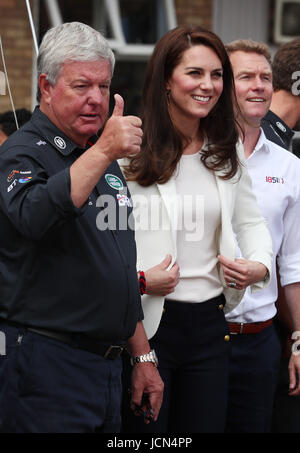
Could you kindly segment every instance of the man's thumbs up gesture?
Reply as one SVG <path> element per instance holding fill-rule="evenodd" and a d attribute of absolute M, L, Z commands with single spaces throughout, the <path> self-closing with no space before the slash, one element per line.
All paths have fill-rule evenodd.
<path fill-rule="evenodd" d="M 143 133 L 141 128 L 142 124 L 140 118 L 133 116 L 123 116 L 124 106 L 124 100 L 119 94 L 114 95 L 115 103 L 113 113 L 106 123 L 101 135 L 95 144 L 88 149 L 74 162 L 70 168 L 71 184 L 71 196 L 73 203 L 76 207 L 82 207 L 93 189 L 108 166 L 114 161 L 138 153 L 142 142 L 142 137 Z"/>
<path fill-rule="evenodd" d="M 115 106 L 113 111 L 112 116 L 123 116 L 124 108 L 124 102 L 123 98 L 119 94 L 115 94 L 114 96 L 115 102 Z"/>
<path fill-rule="evenodd" d="M 123 116 L 124 108 L 124 99 L 118 94 L 114 94 L 115 104 L 114 109 L 111 116 L 108 120 L 100 137 L 97 143 L 101 146 L 101 150 L 106 156 L 110 162 L 139 152 L 142 141 L 142 137 L 143 133 L 141 128 L 142 124 L 140 118 L 133 116 Z"/>

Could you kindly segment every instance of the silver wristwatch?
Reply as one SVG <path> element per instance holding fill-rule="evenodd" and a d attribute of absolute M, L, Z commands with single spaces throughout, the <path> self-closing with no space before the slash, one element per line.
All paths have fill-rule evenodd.
<path fill-rule="evenodd" d="M 158 360 L 156 354 L 154 350 L 150 350 L 150 352 L 139 356 L 133 357 L 131 359 L 131 365 L 133 366 L 139 363 L 150 362 L 154 363 L 154 364 L 157 368 L 158 364 Z"/>

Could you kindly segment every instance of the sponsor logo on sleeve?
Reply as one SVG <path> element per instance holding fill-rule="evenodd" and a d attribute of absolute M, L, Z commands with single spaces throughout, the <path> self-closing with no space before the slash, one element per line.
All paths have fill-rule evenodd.
<path fill-rule="evenodd" d="M 17 183 L 17 179 L 14 179 L 7 189 L 8 194 L 14 187 L 15 187 Z"/>
<path fill-rule="evenodd" d="M 110 187 L 116 190 L 122 190 L 124 187 L 121 179 L 118 177 L 114 175 L 110 174 L 106 174 L 105 177 L 106 182 L 107 182 Z"/>
<path fill-rule="evenodd" d="M 125 206 L 132 207 L 132 204 L 129 198 L 125 195 L 121 194 L 117 194 L 116 196 L 118 201 L 119 206 Z"/>
<path fill-rule="evenodd" d="M 32 176 L 30 176 L 32 172 L 29 170 L 11 170 L 7 178 L 7 182 L 10 183 L 10 184 L 7 189 L 8 194 L 17 184 L 18 183 L 24 184 L 32 180 Z"/>
<path fill-rule="evenodd" d="M 29 177 L 21 178 L 19 179 L 18 182 L 23 184 L 29 182 L 32 178 L 31 176 L 27 176 Z"/>
<path fill-rule="evenodd" d="M 17 170 L 14 170 L 10 171 L 10 172 L 7 178 L 7 182 L 11 182 L 15 176 L 19 174 L 19 171 Z"/>

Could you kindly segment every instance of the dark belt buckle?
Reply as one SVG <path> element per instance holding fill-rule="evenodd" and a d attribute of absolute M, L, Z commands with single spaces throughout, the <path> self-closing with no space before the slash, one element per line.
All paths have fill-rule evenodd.
<path fill-rule="evenodd" d="M 114 360 L 118 358 L 121 354 L 123 350 L 123 347 L 114 345 L 111 345 L 107 350 L 104 355 L 104 358 L 107 359 Z"/>

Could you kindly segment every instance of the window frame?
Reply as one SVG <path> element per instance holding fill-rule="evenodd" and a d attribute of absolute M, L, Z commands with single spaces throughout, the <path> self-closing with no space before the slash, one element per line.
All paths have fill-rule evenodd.
<path fill-rule="evenodd" d="M 121 15 L 120 0 L 96 0 L 94 3 L 95 28 L 101 29 L 98 18 L 106 17 L 112 32 L 112 38 L 108 40 L 109 44 L 116 54 L 117 59 L 118 58 L 130 60 L 138 58 L 139 59 L 148 59 L 152 52 L 155 44 L 136 44 L 127 43 L 122 28 Z M 176 11 L 174 3 L 174 0 L 159 0 L 159 2 L 162 6 L 162 11 L 165 17 L 165 30 L 161 30 L 162 34 L 177 26 Z M 63 19 L 60 10 L 59 5 L 57 0 L 44 0 L 52 27 L 63 23 Z M 104 14 L 98 15 L 99 11 L 103 11 Z"/>

